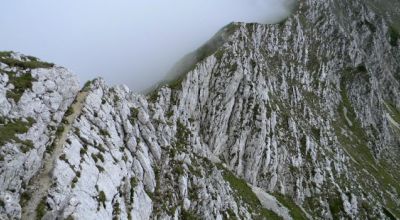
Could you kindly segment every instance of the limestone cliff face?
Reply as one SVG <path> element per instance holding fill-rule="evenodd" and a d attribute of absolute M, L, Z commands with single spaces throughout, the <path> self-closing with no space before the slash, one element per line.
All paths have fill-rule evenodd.
<path fill-rule="evenodd" d="M 28 182 L 37 172 L 40 168 L 45 151 L 52 143 L 56 135 L 56 131 L 63 117 L 64 113 L 71 104 L 79 90 L 79 85 L 76 78 L 64 68 L 58 67 L 51 64 L 40 61 L 35 58 L 7 52 L 1 52 L 0 57 L 0 175 L 0 218 L 15 217 L 19 217 L 21 210 L 20 203 L 21 195 Z"/>
<path fill-rule="evenodd" d="M 211 41 L 197 52 L 195 61 L 186 60 L 180 68 L 184 74 L 177 80 L 157 89 L 147 96 L 133 94 L 124 86 L 110 87 L 101 79 L 89 82 L 79 94 L 74 77 L 61 68 L 31 70 L 35 81 L 18 102 L 6 98 L 12 88 L 7 64 L 2 65 L 2 89 L 0 94 L 1 114 L 9 121 L 21 118 L 21 123 L 32 123 L 28 135 L 39 123 L 26 117 L 51 117 L 46 122 L 58 125 L 64 112 L 71 116 L 59 127 L 66 127 L 59 137 L 49 129 L 27 136 L 35 145 L 22 153 L 23 134 L 19 139 L 11 138 L 1 149 L 1 153 L 8 161 L 21 162 L 15 155 L 26 158 L 34 154 L 36 166 L 24 167 L 2 162 L 2 169 L 21 174 L 15 178 L 0 172 L 2 199 L 1 212 L 5 218 L 35 216 L 47 219 L 65 218 L 82 219 L 280 219 L 363 219 L 367 218 L 392 219 L 400 218 L 400 177 L 398 161 L 400 156 L 400 50 L 396 11 L 382 15 L 385 6 L 374 2 L 333 0 L 329 1 L 299 1 L 298 9 L 291 17 L 276 25 L 234 23 L 227 26 Z M 46 144 L 35 141 L 40 138 L 48 140 L 59 139 L 43 160 L 44 164 L 54 164 L 50 174 L 51 184 L 43 185 L 45 196 L 33 190 L 41 182 L 41 178 L 29 178 L 44 175 L 38 166 Z M 54 109 L 45 115 L 46 107 L 34 114 L 21 113 L 27 109 L 15 107 L 39 97 L 54 97 L 50 91 L 58 91 L 58 99 L 45 102 L 46 98 L 37 98 Z M 72 101 L 72 97 L 85 97 L 74 114 L 66 110 Z M 42 81 L 59 85 L 51 89 L 42 85 Z M 69 85 L 57 84 L 59 77 L 69 81 Z M 42 201 L 33 207 L 28 201 L 33 199 Z M 16 184 L 4 184 L 11 178 L 17 179 Z M 14 148 L 19 153 L 11 153 L 7 148 Z M 21 197 L 22 213 L 18 204 Z"/>

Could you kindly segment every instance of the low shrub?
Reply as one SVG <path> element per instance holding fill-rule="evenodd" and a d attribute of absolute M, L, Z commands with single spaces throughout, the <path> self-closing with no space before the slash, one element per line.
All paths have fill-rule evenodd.
<path fill-rule="evenodd" d="M 46 213 L 47 211 L 46 197 L 44 197 L 38 205 L 36 209 L 36 219 L 42 219 Z"/>
<path fill-rule="evenodd" d="M 107 199 L 106 200 L 106 196 L 104 192 L 105 191 L 100 191 L 98 198 L 98 202 L 102 204 L 105 209 L 106 205 L 105 203 Z"/>

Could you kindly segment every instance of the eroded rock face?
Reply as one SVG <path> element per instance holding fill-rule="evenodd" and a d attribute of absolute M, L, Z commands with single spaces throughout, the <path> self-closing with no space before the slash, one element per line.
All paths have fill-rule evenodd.
<path fill-rule="evenodd" d="M 49 219 L 62 218 L 85 219 L 192 219 L 198 217 L 204 219 L 234 219 L 281 218 L 285 219 L 388 218 L 399 218 L 400 213 L 398 160 L 400 156 L 399 148 L 400 116 L 399 82 L 400 64 L 399 35 L 391 20 L 391 14 L 380 15 L 373 2 L 332 0 L 328 1 L 299 1 L 299 9 L 284 22 L 274 25 L 232 23 L 221 32 L 225 44 L 211 50 L 203 50 L 199 60 L 192 65 L 184 67 L 190 71 L 175 82 L 157 89 L 147 96 L 133 94 L 124 86 L 110 87 L 100 78 L 86 85 L 87 96 L 80 115 L 73 122 L 52 173 L 53 184 L 49 187 L 40 210 L 40 216 Z M 45 85 L 32 85 L 32 92 L 49 96 L 46 106 L 50 109 L 66 109 L 68 103 L 62 108 L 57 108 L 57 100 L 70 100 L 48 95 L 49 88 L 66 91 L 55 79 Z M 33 110 L 16 110 L 15 104 L 0 96 L 1 110 L 9 115 L 16 111 L 37 112 Z M 57 114 L 49 110 L 50 123 L 58 124 L 64 111 Z M 0 81 L 4 83 L 3 95 L 13 87 L 7 84 L 8 74 L 1 74 Z M 14 210 L 2 210 L 6 215 L 18 217 L 18 204 Z M 36 98 L 27 96 L 25 91 L 19 102 L 29 102 Z M 20 186 L 13 194 L 16 202 L 21 192 Z M 44 74 L 32 75 L 37 78 Z M 47 134 L 34 137 L 52 136 Z"/>
<path fill-rule="evenodd" d="M 211 153 L 200 144 L 192 145 L 189 137 L 190 131 L 184 124 L 174 125 L 175 120 L 171 120 L 168 126 L 163 111 L 157 124 L 150 109 L 155 107 L 149 104 L 144 97 L 131 94 L 127 88 L 123 87 L 109 88 L 101 79 L 93 82 L 82 113 L 74 123 L 64 147 L 64 153 L 56 163 L 54 173 L 55 184 L 51 187 L 47 201 L 52 211 L 46 215 L 52 217 L 59 216 L 63 218 L 92 219 L 98 218 L 107 219 L 114 217 L 135 219 L 162 218 L 186 216 L 194 215 L 193 208 L 198 207 L 198 213 L 207 218 L 215 218 L 222 215 L 219 210 L 233 209 L 235 213 L 250 217 L 250 210 L 244 207 L 240 211 L 232 190 L 224 179 L 220 170 L 208 158 L 218 159 L 211 156 Z"/>
<path fill-rule="evenodd" d="M 20 215 L 20 196 L 28 182 L 39 170 L 46 147 L 51 144 L 55 134 L 55 130 L 58 126 L 66 110 L 73 100 L 79 89 L 79 85 L 75 76 L 65 69 L 60 67 L 30 69 L 24 69 L 19 66 L 7 65 L 2 63 L 0 70 L 0 140 L 1 144 L 0 153 L 0 199 L 2 203 L 0 210 L 3 218 L 18 218 Z M 15 62 L 29 62 L 27 57 L 17 54 L 11 54 L 4 57 Z"/>

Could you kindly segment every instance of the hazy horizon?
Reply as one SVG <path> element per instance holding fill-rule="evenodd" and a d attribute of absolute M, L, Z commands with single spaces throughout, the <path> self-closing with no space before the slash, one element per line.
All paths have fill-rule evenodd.
<path fill-rule="evenodd" d="M 289 12 L 288 1 L 274 0 L 174 0 L 167 1 L 157 0 L 140 1 L 136 0 L 119 0 L 115 1 L 97 0 L 80 1 L 76 0 L 61 0 L 57 1 L 45 0 L 30 1 L 26 0 L 7 0 L 3 3 L 0 18 L 0 25 L 4 31 L 0 38 L 0 50 L 10 50 L 38 57 L 43 60 L 55 63 L 67 68 L 79 76 L 81 83 L 99 76 L 104 78 L 109 84 L 126 84 L 134 91 L 141 91 L 160 81 L 176 62 L 186 54 L 196 49 L 208 40 L 221 28 L 227 24 L 234 21 L 243 22 L 275 23 L 287 16 Z"/>

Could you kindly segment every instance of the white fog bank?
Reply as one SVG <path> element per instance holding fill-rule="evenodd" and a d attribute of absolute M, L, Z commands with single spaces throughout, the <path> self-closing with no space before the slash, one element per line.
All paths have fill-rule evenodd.
<path fill-rule="evenodd" d="M 232 21 L 270 23 L 278 22 L 289 14 L 290 0 L 116 0 L 112 1 L 108 0 L 3 0 L 0 9 L 0 50 L 11 50 L 38 57 L 44 60 L 66 67 L 78 75 L 82 83 L 99 76 L 103 77 L 110 84 L 125 84 L 135 91 L 142 91 L 160 81 L 176 62 L 186 54 L 196 49 L 214 35 L 218 30 Z"/>

